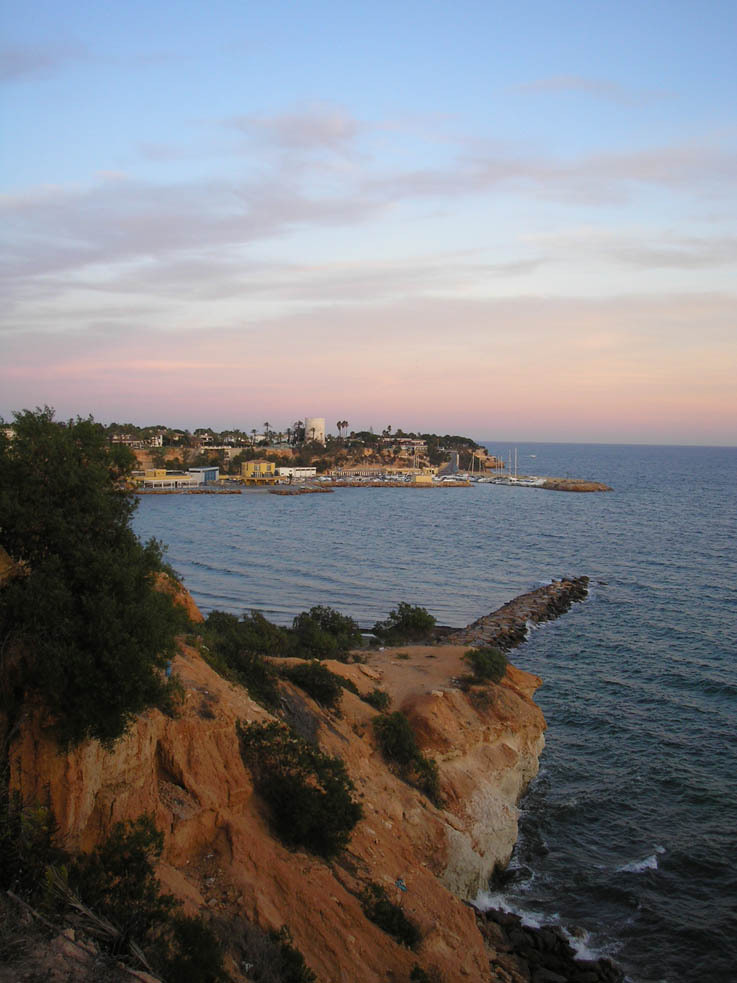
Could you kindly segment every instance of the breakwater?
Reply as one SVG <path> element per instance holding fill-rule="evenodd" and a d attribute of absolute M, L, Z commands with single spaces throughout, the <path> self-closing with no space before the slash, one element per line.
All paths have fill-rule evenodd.
<path fill-rule="evenodd" d="M 476 620 L 464 628 L 445 635 L 443 641 L 448 644 L 483 646 L 494 646 L 504 651 L 509 651 L 525 640 L 529 623 L 537 624 L 553 620 L 568 611 L 573 603 L 582 600 L 588 592 L 589 577 L 582 576 L 575 578 L 563 578 L 524 594 L 520 595 L 490 614 Z"/>

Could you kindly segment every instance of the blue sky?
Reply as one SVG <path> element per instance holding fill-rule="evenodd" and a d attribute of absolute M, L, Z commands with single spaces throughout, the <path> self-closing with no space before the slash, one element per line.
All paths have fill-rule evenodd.
<path fill-rule="evenodd" d="M 723 443 L 737 442 L 735 267 L 737 263 L 737 4 L 731 3 L 239 3 L 32 3 L 3 13 L 0 82 L 5 139 L 0 174 L 7 305 L 1 331 L 0 413 L 39 402 L 101 418 L 166 419 L 186 425 L 242 425 L 309 412 L 379 426 L 389 409 L 396 425 L 528 438 Z"/>

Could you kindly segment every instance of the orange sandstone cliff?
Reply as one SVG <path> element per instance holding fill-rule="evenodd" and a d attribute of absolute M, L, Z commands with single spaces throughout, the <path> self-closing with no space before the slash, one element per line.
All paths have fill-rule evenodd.
<path fill-rule="evenodd" d="M 222 925 L 246 918 L 269 930 L 285 925 L 321 983 L 408 981 L 415 963 L 446 981 L 495 980 L 473 912 L 463 901 L 474 897 L 496 864 L 507 863 L 517 834 L 517 799 L 536 771 L 545 724 L 531 697 L 541 680 L 510 666 L 502 683 L 468 696 L 453 683 L 466 669 L 459 646 L 411 647 L 372 653 L 367 664 L 327 663 L 331 670 L 350 678 L 364 694 L 379 685 L 411 719 L 421 749 L 438 762 L 444 806 L 441 810 L 394 774 L 376 748 L 371 721 L 377 712 L 351 692 L 344 692 L 340 716 L 325 710 L 285 682 L 285 691 L 317 724 L 321 748 L 344 759 L 364 810 L 345 852 L 332 862 L 283 846 L 270 832 L 268 813 L 241 758 L 235 722 L 267 721 L 272 716 L 238 688 L 214 673 L 194 647 L 182 644 L 173 666 L 185 689 L 179 716 L 172 719 L 154 710 L 142 715 L 110 751 L 93 741 L 62 755 L 45 730 L 39 710 L 28 709 L 10 750 L 11 784 L 27 802 L 50 800 L 64 845 L 71 850 L 93 848 L 117 822 L 149 813 L 166 836 L 159 876 L 163 887 L 179 898 L 190 912 L 206 912 Z M 402 947 L 366 918 L 357 896 L 369 880 L 384 885 L 390 898 L 398 901 L 397 878 L 406 883 L 401 905 L 423 934 L 416 953 Z M 234 979 L 248 979 L 245 969 L 231 964 Z"/>

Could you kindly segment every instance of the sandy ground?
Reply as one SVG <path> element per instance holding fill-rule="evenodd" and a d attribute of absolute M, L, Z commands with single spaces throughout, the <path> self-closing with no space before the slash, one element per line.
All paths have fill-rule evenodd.
<path fill-rule="evenodd" d="M 424 692 L 454 688 L 453 678 L 469 673 L 469 668 L 462 658 L 469 647 L 452 645 L 438 646 L 409 645 L 401 647 L 373 650 L 363 653 L 366 657 L 365 668 L 381 674 L 376 683 L 378 688 L 387 690 L 391 695 L 396 706 L 400 706 L 408 698 Z"/>

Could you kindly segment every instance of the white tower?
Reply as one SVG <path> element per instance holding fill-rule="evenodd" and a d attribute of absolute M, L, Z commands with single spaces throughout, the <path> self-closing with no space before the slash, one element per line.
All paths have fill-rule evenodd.
<path fill-rule="evenodd" d="M 305 441 L 314 441 L 325 444 L 325 418 L 309 417 L 305 417 L 304 421 L 305 433 Z"/>

